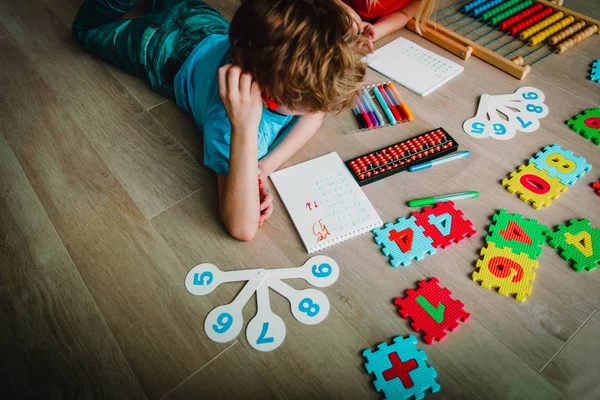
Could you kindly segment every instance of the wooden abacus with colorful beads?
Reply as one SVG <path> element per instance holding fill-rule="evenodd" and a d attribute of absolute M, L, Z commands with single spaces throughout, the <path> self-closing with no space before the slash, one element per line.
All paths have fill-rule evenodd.
<path fill-rule="evenodd" d="M 424 37 L 465 60 L 473 55 L 520 79 L 524 79 L 530 71 L 532 66 L 553 54 L 561 54 L 599 32 L 600 21 L 591 18 L 546 0 L 462 0 L 437 12 L 434 17 L 437 21 L 428 20 L 421 29 Z M 546 53 L 532 60 L 531 55 L 545 49 Z M 414 19 L 408 23 L 409 29 L 416 32 L 416 28 Z M 530 49 L 518 54 L 527 45 Z M 513 48 L 518 41 L 523 43 Z"/>

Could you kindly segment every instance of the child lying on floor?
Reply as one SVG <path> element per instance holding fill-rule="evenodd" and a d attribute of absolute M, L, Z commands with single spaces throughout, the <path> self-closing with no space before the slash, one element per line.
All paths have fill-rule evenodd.
<path fill-rule="evenodd" d="M 230 235 L 241 240 L 250 240 L 272 213 L 272 196 L 266 185 L 266 178 L 301 148 L 321 126 L 325 112 L 339 111 L 350 106 L 365 74 L 365 68 L 355 47 L 359 39 L 349 13 L 334 0 L 245 0 L 236 12 L 230 25 L 215 9 L 198 0 L 152 0 L 152 13 L 132 20 L 121 19 L 133 6 L 134 0 L 86 0 L 79 9 L 72 28 L 74 35 L 86 49 L 131 73 L 146 79 L 155 90 L 174 99 L 179 106 L 192 115 L 204 135 L 204 164 L 217 173 L 221 217 Z M 267 99 L 273 110 L 265 108 L 263 98 Z"/>

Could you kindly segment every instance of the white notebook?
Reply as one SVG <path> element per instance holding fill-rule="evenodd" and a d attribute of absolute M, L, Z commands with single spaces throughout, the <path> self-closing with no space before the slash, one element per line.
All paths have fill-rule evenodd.
<path fill-rule="evenodd" d="M 306 162 L 274 172 L 270 177 L 290 216 L 309 254 L 362 234 L 382 225 L 381 219 L 364 193 L 355 181 L 337 153 L 333 152 Z"/>
<path fill-rule="evenodd" d="M 414 92 L 422 96 L 426 96 L 462 72 L 464 68 L 460 65 L 436 54 L 402 37 L 399 37 L 376 51 L 376 53 L 368 56 L 366 60 L 369 67 Z"/>

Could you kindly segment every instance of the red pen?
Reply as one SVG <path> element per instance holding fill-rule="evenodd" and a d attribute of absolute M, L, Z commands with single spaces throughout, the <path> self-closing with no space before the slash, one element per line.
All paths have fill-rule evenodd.
<path fill-rule="evenodd" d="M 390 98 L 387 92 L 383 86 L 384 85 L 379 85 L 378 88 L 388 103 L 388 105 L 394 116 L 399 122 L 403 120 L 405 120 L 404 119 L 398 111 L 396 107 Z"/>

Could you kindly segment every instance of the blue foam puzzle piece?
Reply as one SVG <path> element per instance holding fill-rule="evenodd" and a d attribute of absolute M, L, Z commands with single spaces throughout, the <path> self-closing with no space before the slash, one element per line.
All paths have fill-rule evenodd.
<path fill-rule="evenodd" d="M 600 83 L 600 58 L 593 62 L 590 76 L 590 80 L 597 83 Z"/>
<path fill-rule="evenodd" d="M 415 223 L 416 219 L 414 216 L 409 218 L 402 218 L 398 219 L 397 223 L 388 223 L 382 228 L 377 228 L 373 230 L 375 242 L 382 247 L 383 254 L 390 259 L 390 264 L 395 268 L 399 266 L 408 266 L 414 259 L 419 260 L 423 259 L 426 254 L 433 254 L 437 251 L 432 245 L 433 241 L 430 237 L 425 236 L 423 227 L 419 226 Z M 412 245 L 409 251 L 405 253 L 400 248 L 395 241 L 389 239 L 390 231 L 393 230 L 400 232 L 409 228 L 413 231 Z"/>
<path fill-rule="evenodd" d="M 431 390 L 432 394 L 440 391 L 440 386 L 436 381 L 437 373 L 434 367 L 426 365 L 427 356 L 425 352 L 416 347 L 417 339 L 414 335 L 410 335 L 405 338 L 399 336 L 393 339 L 394 343 L 390 345 L 384 342 L 377 346 L 378 350 L 374 351 L 367 349 L 362 354 L 367 360 L 364 365 L 368 373 L 374 375 L 375 379 L 373 383 L 378 392 L 383 392 L 386 400 L 398 400 L 407 399 L 413 397 L 418 400 L 424 398 L 426 390 Z M 411 360 L 415 360 L 417 364 L 416 368 L 409 371 L 408 374 L 413 385 L 410 387 L 405 387 L 401 379 L 397 377 L 389 380 L 385 379 L 384 372 L 392 368 L 392 362 L 389 356 L 395 352 L 403 364 Z"/>
<path fill-rule="evenodd" d="M 552 144 L 554 145 L 544 147 L 543 151 L 538 152 L 535 157 L 530 158 L 529 161 L 534 164 L 536 168 L 545 170 L 549 176 L 559 178 L 562 184 L 567 185 L 572 185 L 588 171 L 591 169 L 592 165 L 586 162 L 585 157 L 577 156 L 569 150 L 563 149 L 557 144 Z M 547 157 L 552 154 L 559 154 L 566 160 L 571 161 L 575 164 L 575 168 L 571 171 L 567 173 L 562 172 L 554 165 L 548 164 Z M 559 161 L 558 166 L 562 165 Z"/>
<path fill-rule="evenodd" d="M 435 214 L 430 214 L 428 218 L 429 223 L 435 226 L 440 232 L 444 236 L 449 236 L 451 231 L 452 225 L 452 215 L 449 213 L 445 213 L 438 216 L 434 215 Z"/>

